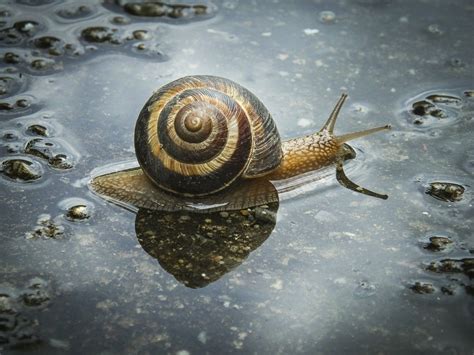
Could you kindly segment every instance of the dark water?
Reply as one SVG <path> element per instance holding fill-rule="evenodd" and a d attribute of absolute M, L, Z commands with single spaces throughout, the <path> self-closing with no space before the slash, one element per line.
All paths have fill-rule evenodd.
<path fill-rule="evenodd" d="M 474 347 L 473 258 L 474 87 L 473 6 L 471 1 L 225 1 L 184 8 L 169 5 L 151 9 L 155 17 L 145 16 L 136 5 L 121 6 L 112 1 L 68 1 L 3 1 L 0 7 L 0 199 L 0 353 L 15 353 L 19 348 L 33 353 L 172 354 L 222 353 L 432 353 L 471 354 Z M 133 127 L 139 111 L 154 89 L 172 80 L 188 74 L 209 74 L 227 77 L 247 87 L 259 97 L 273 115 L 283 138 L 300 136 L 320 128 L 342 90 L 351 94 L 336 130 L 343 133 L 389 123 L 393 131 L 353 142 L 359 156 L 351 164 L 350 175 L 356 182 L 390 195 L 385 202 L 341 188 L 333 178 L 314 184 L 308 192 L 267 209 L 201 216 L 131 212 L 99 199 L 86 186 L 92 169 L 133 159 Z"/>

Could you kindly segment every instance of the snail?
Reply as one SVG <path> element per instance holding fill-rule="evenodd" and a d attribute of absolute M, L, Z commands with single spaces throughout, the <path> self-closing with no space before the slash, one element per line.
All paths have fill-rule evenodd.
<path fill-rule="evenodd" d="M 89 184 L 94 192 L 119 204 L 130 207 L 172 211 L 179 210 L 206 211 L 235 210 L 278 201 L 278 191 L 275 182 L 290 180 L 302 174 L 335 165 L 337 180 L 344 186 L 352 190 L 386 200 L 387 195 L 379 194 L 361 187 L 348 179 L 343 170 L 343 161 L 349 157 L 353 158 L 355 153 L 345 142 L 383 130 L 390 129 L 389 125 L 337 136 L 333 133 L 336 120 L 347 95 L 342 94 L 329 118 L 320 131 L 310 135 L 285 141 L 281 140 L 275 123 L 267 109 L 259 99 L 247 89 L 232 81 L 221 77 L 199 75 L 180 78 L 158 89 L 145 104 L 138 117 L 135 128 L 135 149 L 139 167 L 95 176 Z"/>

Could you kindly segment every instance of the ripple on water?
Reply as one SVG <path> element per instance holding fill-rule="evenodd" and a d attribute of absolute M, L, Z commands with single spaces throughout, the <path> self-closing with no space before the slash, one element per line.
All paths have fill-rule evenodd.
<path fill-rule="evenodd" d="M 466 206 L 471 197 L 471 193 L 469 185 L 467 182 L 463 181 L 462 177 L 458 176 L 436 175 L 421 175 L 414 178 L 418 185 L 418 190 L 427 197 L 428 202 L 442 201 L 443 202 L 459 204 L 461 208 Z"/>
<path fill-rule="evenodd" d="M 454 90 L 447 92 L 444 90 L 430 90 L 411 99 L 406 103 L 406 110 L 401 113 L 403 121 L 412 127 L 418 130 L 430 130 L 434 128 L 439 128 L 451 125 L 470 119 L 474 110 L 472 103 L 470 103 L 470 97 L 464 93 L 469 91 L 463 90 Z"/>

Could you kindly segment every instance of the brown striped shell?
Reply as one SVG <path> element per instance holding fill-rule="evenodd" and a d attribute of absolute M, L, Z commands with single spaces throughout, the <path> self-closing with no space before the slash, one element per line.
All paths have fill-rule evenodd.
<path fill-rule="evenodd" d="M 279 166 L 282 158 L 281 141 L 275 124 L 269 112 L 254 94 L 231 80 L 212 76 L 187 76 L 174 81 L 162 87 L 152 95 L 141 111 L 135 127 L 135 147 L 137 158 L 145 174 L 160 188 L 180 195 L 191 196 L 203 196 L 217 192 L 231 185 L 241 178 L 251 178 L 261 176 L 271 172 Z"/>

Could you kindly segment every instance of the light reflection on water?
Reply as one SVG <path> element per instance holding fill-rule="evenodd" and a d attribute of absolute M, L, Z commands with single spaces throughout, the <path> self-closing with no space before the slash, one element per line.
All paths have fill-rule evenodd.
<path fill-rule="evenodd" d="M 135 19 L 129 26 L 112 25 L 125 37 L 137 29 L 150 30 L 149 52 L 141 54 L 130 41 L 122 46 L 99 44 L 93 54 L 52 56 L 57 65 L 43 72 L 31 68 L 28 57 L 18 64 L 2 63 L 2 75 L 23 79 L 1 101 L 10 103 L 16 108 L 1 112 L 0 131 L 16 133 L 16 140 L 1 138 L 2 161 L 13 156 L 25 156 L 24 145 L 35 137 L 27 129 L 33 122 L 50 128 L 50 137 L 40 137 L 55 144 L 74 163 L 73 169 L 57 169 L 44 157 L 27 155 L 44 166 L 43 178 L 30 184 L 8 181 L 2 176 L 0 194 L 2 202 L 0 264 L 0 292 L 28 322 L 22 323 L 43 342 L 33 347 L 39 352 L 110 353 L 203 352 L 365 352 L 467 352 L 474 346 L 472 338 L 474 309 L 469 269 L 436 274 L 425 269 L 433 260 L 472 258 L 472 156 L 473 100 L 463 92 L 473 89 L 473 54 L 468 1 L 449 3 L 355 1 L 350 3 L 247 2 L 216 2 L 217 10 L 210 19 L 173 22 Z M 285 201 L 279 206 L 273 231 L 262 243 L 220 277 L 203 288 L 193 289 L 176 280 L 137 241 L 135 214 L 98 198 L 88 191 L 86 182 L 93 169 L 133 159 L 133 129 L 136 116 L 151 92 L 164 83 L 188 74 L 213 74 L 232 79 L 253 91 L 273 114 L 283 139 L 307 134 L 321 125 L 342 90 L 351 95 L 335 130 L 343 133 L 391 122 L 393 131 L 356 141 L 354 145 L 359 151 L 350 177 L 362 185 L 388 192 L 390 199 L 383 201 L 352 193 L 332 181 L 301 198 Z M 76 38 L 85 26 L 106 25 L 115 14 L 93 1 L 92 14 L 76 22 L 56 19 L 54 12 L 65 4 L 51 2 L 39 8 L 7 3 L 14 20 L 33 19 L 46 27 L 37 34 L 53 34 L 83 50 Z M 412 104 L 433 94 L 450 94 L 462 99 L 462 107 L 448 107 L 446 120 L 429 117 L 420 125 L 413 124 Z M 425 184 L 440 179 L 466 186 L 462 202 L 446 203 L 425 194 Z M 65 215 L 72 197 L 91 208 L 91 217 L 82 221 L 71 221 Z M 50 297 L 32 305 L 24 302 L 35 276 L 44 280 L 37 287 Z M 453 246 L 437 253 L 424 248 L 432 235 L 448 236 Z M 31 39 L 27 37 L 17 48 L 1 47 L 0 52 L 28 53 Z M 410 289 L 417 282 L 433 286 L 433 293 L 419 294 Z M 321 23 L 319 13 L 330 9 L 337 15 L 333 23 Z M 23 97 L 31 101 L 27 108 L 14 106 Z M 193 243 L 213 243 L 205 238 L 196 237 Z M 63 229 L 53 234 L 51 227 L 57 225 Z M 299 119 L 309 120 L 310 124 L 297 125 Z M 40 230 L 32 239 L 26 236 L 34 230 Z"/>

